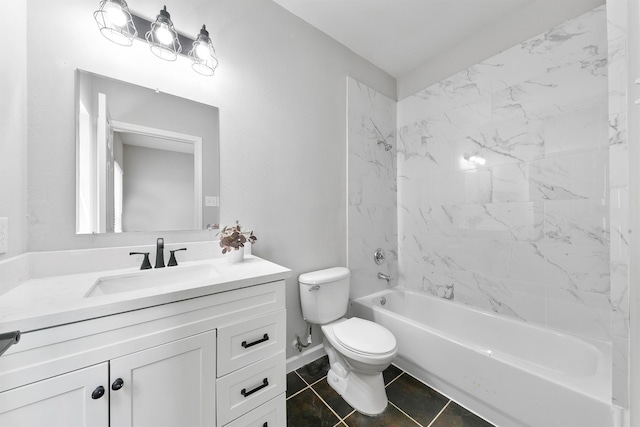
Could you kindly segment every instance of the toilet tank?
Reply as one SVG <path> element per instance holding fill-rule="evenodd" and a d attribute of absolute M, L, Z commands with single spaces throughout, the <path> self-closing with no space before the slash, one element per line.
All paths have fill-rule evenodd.
<path fill-rule="evenodd" d="M 342 317 L 346 314 L 348 305 L 350 281 L 349 283 L 350 272 L 347 268 L 341 267 L 335 267 L 327 269 L 306 273 L 299 276 L 299 287 L 301 304 L 303 317 L 307 322 L 320 325 L 329 323 Z"/>

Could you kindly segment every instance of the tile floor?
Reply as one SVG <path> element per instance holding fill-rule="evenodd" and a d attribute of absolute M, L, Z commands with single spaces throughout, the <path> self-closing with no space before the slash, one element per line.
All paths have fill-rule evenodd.
<path fill-rule="evenodd" d="M 374 417 L 365 416 L 357 412 L 348 404 L 327 384 L 326 377 L 329 367 L 328 358 L 325 356 L 287 375 L 287 426 L 292 427 L 355 427 L 367 426 L 376 427 L 414 427 L 418 426 L 429 427 L 493 427 L 491 424 L 478 417 L 393 365 L 384 371 L 383 375 L 389 402 L 387 408 L 381 415 Z"/>

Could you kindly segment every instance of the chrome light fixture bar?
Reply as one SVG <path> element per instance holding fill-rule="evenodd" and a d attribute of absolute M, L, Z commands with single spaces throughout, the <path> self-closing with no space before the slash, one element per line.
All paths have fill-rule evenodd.
<path fill-rule="evenodd" d="M 208 32 L 204 24 L 195 40 L 181 34 L 176 31 L 165 5 L 153 22 L 147 20 L 130 12 L 126 0 L 101 0 L 99 8 L 93 15 L 103 36 L 116 44 L 127 46 L 132 45 L 135 38 L 145 41 L 150 45 L 150 50 L 159 58 L 169 61 L 175 61 L 178 55 L 182 55 L 191 59 L 193 69 L 200 74 L 207 76 L 213 75 L 219 63 Z M 182 46 L 192 46 L 191 50 L 185 54 L 182 50 Z M 149 28 L 143 37 L 136 29 Z"/>

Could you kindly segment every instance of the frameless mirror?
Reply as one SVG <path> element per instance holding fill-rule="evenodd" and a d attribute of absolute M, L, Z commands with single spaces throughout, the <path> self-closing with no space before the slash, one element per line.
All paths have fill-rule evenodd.
<path fill-rule="evenodd" d="M 76 230 L 77 234 L 149 231 L 190 230 L 207 228 L 219 223 L 219 112 L 218 108 L 77 69 L 76 78 L 77 139 L 76 162 Z"/>

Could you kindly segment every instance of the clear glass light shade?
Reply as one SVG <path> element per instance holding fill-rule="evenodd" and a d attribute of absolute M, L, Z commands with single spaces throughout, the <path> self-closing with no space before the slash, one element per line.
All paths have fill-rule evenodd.
<path fill-rule="evenodd" d="M 151 51 L 157 56 L 162 59 L 170 61 L 176 60 L 178 55 L 183 49 L 179 41 L 178 36 L 165 6 L 156 19 L 151 25 L 151 29 L 146 33 L 145 37 L 150 46 Z"/>
<path fill-rule="evenodd" d="M 194 42 L 191 51 L 187 54 L 192 61 L 192 68 L 200 74 L 208 76 L 213 75 L 218 65 L 218 60 L 209 35 L 204 25 L 203 26 L 197 38 Z"/>
<path fill-rule="evenodd" d="M 125 0 L 102 0 L 98 10 L 94 12 L 94 17 L 103 36 L 117 44 L 125 46 L 130 46 L 137 35 L 137 30 L 133 22 L 132 17 Z"/>

